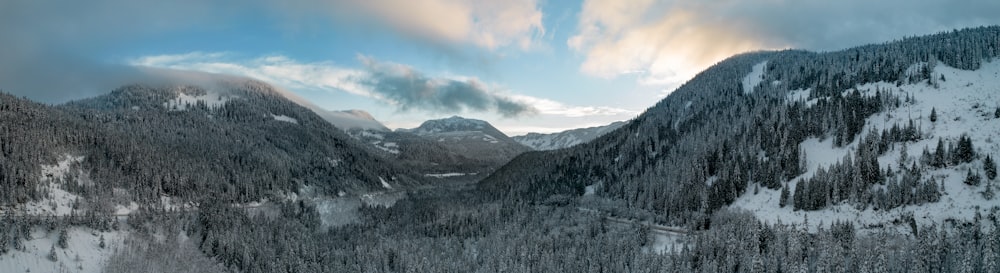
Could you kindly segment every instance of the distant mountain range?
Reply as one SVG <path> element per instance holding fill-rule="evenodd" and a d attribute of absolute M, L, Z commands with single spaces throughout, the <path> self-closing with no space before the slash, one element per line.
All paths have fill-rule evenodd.
<path fill-rule="evenodd" d="M 623 126 L 626 122 L 619 121 L 607 125 L 592 127 L 575 129 L 554 133 L 545 134 L 535 133 L 530 133 L 525 135 L 511 137 L 516 141 L 535 150 L 545 151 L 566 148 L 591 141 L 599 137 Z"/>

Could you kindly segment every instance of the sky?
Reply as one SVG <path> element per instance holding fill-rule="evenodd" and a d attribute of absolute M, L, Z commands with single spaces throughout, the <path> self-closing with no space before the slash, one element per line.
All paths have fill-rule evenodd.
<path fill-rule="evenodd" d="M 541 0 L 242 0 L 96 0 L 90 1 L 0 0 L 0 91 L 51 104 L 100 95 L 122 85 L 147 81 L 164 68 L 253 77 L 293 92 L 319 106 L 331 110 L 363 109 L 391 128 L 412 128 L 429 119 L 459 116 L 486 120 L 509 135 L 555 131 L 606 124 L 635 117 L 700 71 L 732 55 L 750 51 L 795 48 L 824 52 L 967 27 L 1000 24 L 1000 0 L 885 0 L 881 1 L 751 0 L 686 1 L 682 0 L 595 0 L 573 1 Z"/>

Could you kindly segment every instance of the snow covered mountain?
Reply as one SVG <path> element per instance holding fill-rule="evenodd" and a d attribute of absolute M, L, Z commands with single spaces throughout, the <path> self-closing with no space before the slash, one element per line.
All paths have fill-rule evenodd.
<path fill-rule="evenodd" d="M 416 128 L 410 129 L 398 129 L 397 133 L 409 133 L 431 141 L 443 146 L 449 152 L 469 158 L 491 167 L 498 167 L 518 155 L 531 149 L 518 143 L 485 121 L 454 116 L 449 118 L 426 121 Z"/>
<path fill-rule="evenodd" d="M 130 187 L 131 199 L 139 203 L 155 200 L 160 196 L 194 199 L 208 193 L 215 193 L 217 198 L 248 201 L 275 195 L 294 193 L 305 185 L 328 194 L 364 192 L 384 189 L 385 182 L 393 186 L 418 184 L 421 178 L 392 161 L 376 156 L 375 149 L 358 142 L 308 109 L 286 99 L 265 83 L 247 80 L 242 82 L 228 82 L 206 88 L 195 86 L 158 86 L 128 85 L 98 97 L 52 106 L 43 105 L 5 95 L 0 96 L 7 111 L 0 115 L 0 124 L 20 124 L 5 128 L 6 134 L 0 145 L 10 147 L 35 147 L 31 151 L 23 149 L 10 150 L 1 158 L 4 173 L 20 175 L 4 175 L 0 184 L 0 205 L 41 199 L 45 182 L 38 177 L 44 167 L 66 158 L 81 158 L 74 165 L 74 177 L 86 177 L 84 186 L 65 189 L 75 194 L 96 193 L 87 187 L 113 188 Z M 12 183 L 6 179 L 16 179 L 22 183 Z"/>
<path fill-rule="evenodd" d="M 736 55 L 705 70 L 631 122 L 597 140 L 561 150 L 527 154 L 517 158 L 478 184 L 485 191 L 500 196 L 517 196 L 534 200 L 592 192 L 594 196 L 629 204 L 627 213 L 657 215 L 659 221 L 695 225 L 709 225 L 705 215 L 727 207 L 748 210 L 765 222 L 791 224 L 808 229 L 827 228 L 835 222 L 849 222 L 862 229 L 916 230 L 919 226 L 939 226 L 945 223 L 973 221 L 979 215 L 1000 216 L 1000 203 L 996 197 L 995 157 L 1000 153 L 995 137 L 1000 135 L 1000 101 L 995 87 L 1000 85 L 1000 53 L 995 46 L 1000 39 L 1000 26 L 962 30 L 824 53 L 789 50 Z"/>
<path fill-rule="evenodd" d="M 593 140 L 626 124 L 625 122 L 619 121 L 607 125 L 594 127 L 573 129 L 561 132 L 547 134 L 531 133 L 525 135 L 511 137 L 516 141 L 535 150 L 552 150 L 566 148 L 570 147 Z"/>

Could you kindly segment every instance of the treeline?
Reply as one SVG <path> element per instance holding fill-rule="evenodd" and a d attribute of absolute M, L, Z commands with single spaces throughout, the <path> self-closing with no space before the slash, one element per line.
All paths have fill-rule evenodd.
<path fill-rule="evenodd" d="M 568 206 L 533 205 L 514 202 L 480 202 L 475 195 L 438 197 L 418 195 L 401 200 L 392 207 L 366 207 L 360 210 L 361 223 L 323 229 L 308 203 L 285 203 L 274 213 L 248 213 L 227 205 L 205 203 L 195 216 L 174 218 L 173 224 L 134 224 L 155 227 L 173 226 L 184 231 L 202 253 L 234 272 L 543 272 L 563 270 L 577 272 L 994 272 L 1000 269 L 1000 232 L 982 227 L 1000 225 L 997 211 L 968 222 L 951 221 L 918 228 L 912 216 L 899 218 L 899 225 L 908 231 L 898 232 L 899 227 L 857 227 L 850 223 L 837 221 L 808 232 L 803 227 L 776 223 L 764 224 L 747 212 L 721 210 L 707 219 L 708 228 L 690 234 L 662 254 L 649 252 L 656 236 L 643 226 L 616 223 Z"/>

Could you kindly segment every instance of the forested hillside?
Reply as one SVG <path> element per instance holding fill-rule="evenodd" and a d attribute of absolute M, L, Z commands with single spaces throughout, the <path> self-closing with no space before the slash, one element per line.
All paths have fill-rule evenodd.
<path fill-rule="evenodd" d="M 947 79 L 931 75 L 937 65 L 973 71 L 1000 54 L 1000 27 L 981 27 L 858 47 L 835 52 L 817 53 L 794 50 L 750 53 L 734 56 L 705 70 L 623 128 L 589 143 L 565 150 L 524 154 L 482 182 L 480 188 L 496 197 L 543 201 L 553 195 L 581 195 L 587 186 L 593 186 L 599 196 L 622 200 L 630 207 L 653 212 L 672 222 L 697 221 L 758 187 L 788 191 L 786 183 L 806 173 L 805 151 L 800 145 L 809 138 L 828 139 L 834 148 L 854 143 L 857 151 L 837 167 L 832 167 L 814 179 L 832 179 L 836 182 L 814 182 L 808 185 L 829 185 L 809 197 L 803 192 L 807 187 L 792 188 L 793 199 L 787 203 L 801 209 L 816 209 L 843 201 L 862 206 L 899 206 L 882 203 L 876 190 L 885 190 L 886 173 L 895 173 L 882 167 L 876 159 L 894 145 L 922 140 L 929 125 L 918 113 L 896 124 L 886 124 L 881 131 L 863 132 L 867 119 L 874 114 L 912 104 L 911 97 L 893 87 L 912 84 L 935 85 Z M 959 164 L 981 158 L 966 140 L 955 139 L 949 152 L 936 153 L 942 164 Z M 904 187 L 893 187 L 888 190 L 920 191 L 918 202 L 933 201 L 939 193 L 924 180 L 918 179 Z M 864 84 L 878 82 L 890 83 L 865 89 L 858 88 Z M 806 94 L 802 100 L 788 100 L 789 94 Z M 984 107 L 996 107 L 995 102 L 984 102 Z"/>
<path fill-rule="evenodd" d="M 128 196 L 117 196 L 115 200 L 155 203 L 162 196 L 179 197 L 183 200 L 195 200 L 208 197 L 239 202 L 246 202 L 280 194 L 296 193 L 305 186 L 333 195 L 382 189 L 386 183 L 393 185 L 414 185 L 420 179 L 393 162 L 374 156 L 373 149 L 356 141 L 309 110 L 287 100 L 264 83 L 249 80 L 223 84 L 208 89 L 192 86 L 170 86 L 156 87 L 136 85 L 125 86 L 99 97 L 53 106 L 44 105 L 7 95 L 0 95 L 0 151 L 0 204 L 12 205 L 45 198 L 46 188 L 42 180 L 59 181 L 61 187 L 88 200 L 110 200 L 111 195 L 124 192 Z M 43 179 L 42 166 L 56 164 L 67 156 L 80 157 L 66 176 Z"/>

